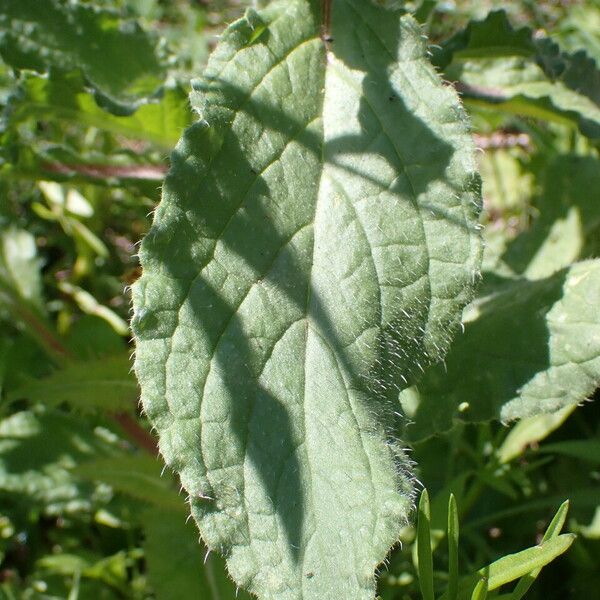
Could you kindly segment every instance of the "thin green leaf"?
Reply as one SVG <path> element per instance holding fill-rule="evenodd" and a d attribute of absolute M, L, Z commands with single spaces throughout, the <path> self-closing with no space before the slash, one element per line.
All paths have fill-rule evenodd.
<path fill-rule="evenodd" d="M 561 426 L 577 407 L 576 405 L 572 405 L 560 410 L 555 413 L 538 415 L 521 420 L 514 425 L 498 450 L 498 458 L 501 463 L 507 463 L 522 454 L 527 446 L 545 439 L 549 434 Z"/>
<path fill-rule="evenodd" d="M 591 522 L 586 526 L 582 526 L 578 527 L 578 531 L 586 538 L 593 540 L 597 540 L 600 539 L 600 506 L 597 506 L 594 512 Z"/>
<path fill-rule="evenodd" d="M 569 500 L 567 500 L 561 504 L 561 505 L 554 516 L 544 534 L 542 541 L 543 542 L 547 541 L 556 537 L 559 535 L 564 525 L 569 508 Z"/>
<path fill-rule="evenodd" d="M 572 534 L 562 534 L 540 544 L 517 553 L 505 556 L 478 571 L 471 576 L 462 579 L 459 585 L 459 600 L 466 600 L 471 597 L 472 591 L 482 578 L 487 580 L 487 591 L 491 592 L 508 583 L 524 576 L 535 570 L 540 569 L 568 550 L 576 536 Z M 449 600 L 447 592 L 439 600 Z"/>
<path fill-rule="evenodd" d="M 559 508 L 545 532 L 541 542 L 545 542 L 558 536 L 564 525 L 569 507 L 569 501 L 565 501 Z M 521 578 L 510 596 L 510 600 L 519 600 L 523 598 L 534 582 L 541 571 L 541 568 L 538 568 Z"/>
<path fill-rule="evenodd" d="M 474 519 L 467 524 L 463 525 L 462 529 L 472 531 L 477 530 L 477 528 L 490 523 L 496 523 L 501 520 L 512 519 L 520 515 L 530 513 L 534 513 L 541 510 L 550 510 L 557 504 L 565 500 L 564 494 L 538 498 L 532 501 L 522 502 L 517 505 L 507 509 L 496 511 L 482 517 Z M 593 487 L 569 489 L 569 500 L 577 506 L 594 509 L 597 505 L 597 491 Z"/>
<path fill-rule="evenodd" d="M 68 595 L 67 600 L 79 600 L 80 586 L 81 575 L 80 572 L 76 572 L 73 577 L 73 581 Z"/>
<path fill-rule="evenodd" d="M 126 321 L 124 320 L 112 310 L 106 306 L 99 303 L 93 295 L 78 286 L 73 285 L 67 282 L 60 282 L 58 287 L 64 293 L 72 297 L 84 313 L 98 317 L 106 321 L 114 330 L 118 334 L 122 336 L 129 334 L 129 327 Z"/>
<path fill-rule="evenodd" d="M 491 564 L 487 567 L 478 571 L 479 576 L 488 576 L 488 590 L 492 591 L 523 576 L 536 569 L 540 569 L 568 550 L 577 536 L 571 534 L 562 534 L 538 545 L 512 555 L 505 556 Z"/>
<path fill-rule="evenodd" d="M 574 458 L 595 464 L 600 464 L 600 440 L 590 439 L 588 440 L 567 440 L 550 444 L 544 444 L 539 448 L 539 452 L 546 453 L 557 454 Z"/>
<path fill-rule="evenodd" d="M 420 497 L 418 510 L 417 533 L 418 576 L 421 592 L 424 600 L 434 600 L 433 577 L 433 562 L 430 525 L 430 509 L 428 493 L 425 488 Z"/>
<path fill-rule="evenodd" d="M 448 526 L 447 530 L 448 548 L 448 561 L 449 565 L 448 574 L 448 600 L 456 600 L 458 592 L 458 572 L 459 574 L 458 564 L 459 524 L 458 513 L 454 495 L 450 494 L 448 506 Z"/>
<path fill-rule="evenodd" d="M 471 600 L 486 600 L 488 593 L 488 580 L 484 577 L 479 580 L 475 586 L 473 591 L 471 595 Z"/>

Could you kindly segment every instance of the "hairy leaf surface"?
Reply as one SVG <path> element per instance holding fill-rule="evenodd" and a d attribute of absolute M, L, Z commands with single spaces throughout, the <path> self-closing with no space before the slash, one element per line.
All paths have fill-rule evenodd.
<path fill-rule="evenodd" d="M 470 299 L 480 260 L 480 244 L 476 224 L 480 196 L 472 146 L 463 112 L 453 91 L 442 84 L 426 57 L 426 43 L 413 19 L 360 0 L 337 0 L 324 26 L 319 2 L 288 0 L 247 15 L 226 30 L 191 98 L 201 120 L 187 131 L 176 148 L 154 223 L 140 250 L 144 273 L 134 288 L 134 330 L 137 340 L 136 365 L 145 409 L 159 433 L 161 453 L 181 477 L 205 543 L 228 556 L 228 569 L 236 582 L 264 599 L 374 598 L 374 569 L 397 539 L 413 500 L 401 448 L 392 435 L 397 391 L 416 377 L 425 364 L 442 357 L 458 324 L 462 307 Z"/>
<path fill-rule="evenodd" d="M 416 387 L 402 392 L 401 401 L 414 423 L 406 429 L 409 439 L 419 439 L 451 427 L 454 420 L 481 421 L 497 418 L 507 421 L 555 411 L 586 400 L 600 384 L 600 320 L 597 307 L 600 290 L 600 260 L 579 262 L 544 279 L 514 281 L 497 293 L 476 302 L 470 308 L 464 336 L 460 337 L 446 358 L 444 366 L 432 366 Z"/>

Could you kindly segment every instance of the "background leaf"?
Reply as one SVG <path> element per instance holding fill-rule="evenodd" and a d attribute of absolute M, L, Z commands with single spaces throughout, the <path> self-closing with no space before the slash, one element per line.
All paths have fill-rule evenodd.
<path fill-rule="evenodd" d="M 486 298 L 481 299 L 470 308 L 464 335 L 459 338 L 447 357 L 445 365 L 432 367 L 416 387 L 401 393 L 400 400 L 412 422 L 405 430 L 413 440 L 450 428 L 454 420 L 477 421 L 499 418 L 506 421 L 555 411 L 586 400 L 595 390 L 600 380 L 600 350 L 597 332 L 599 326 L 595 300 L 600 292 L 600 261 L 585 261 L 538 281 L 518 280 Z"/>
<path fill-rule="evenodd" d="M 115 111 L 126 112 L 133 110 L 139 100 L 155 94 L 164 81 L 165 69 L 157 53 L 155 43 L 134 21 L 122 22 L 116 13 L 80 3 L 71 3 L 49 0 L 44 3 L 44 10 L 40 10 L 40 4 L 35 0 L 3 0 L 0 4 L 0 53 L 5 61 L 15 68 L 45 72 L 51 65 L 66 69 L 78 68 L 95 89 L 98 101 Z"/>
<path fill-rule="evenodd" d="M 207 555 L 207 550 L 200 545 L 197 530 L 192 523 L 188 523 L 182 513 L 169 511 L 154 510 L 144 513 L 146 537 L 144 547 L 148 568 L 149 577 L 159 600 L 178 600 L 183 597 L 198 598 L 209 600 L 245 600 L 251 598 L 246 593 L 238 591 L 233 583 L 227 576 L 224 570 L 224 562 L 213 554 Z"/>
<path fill-rule="evenodd" d="M 47 74 L 41 75 L 29 72 L 23 72 L 17 89 L 10 98 L 5 109 L 5 127 L 15 127 L 28 118 L 56 119 L 95 127 L 140 140 L 147 140 L 156 144 L 166 150 L 170 150 L 179 138 L 184 128 L 190 124 L 191 119 L 186 92 L 179 86 L 172 85 L 164 89 L 160 98 L 139 107 L 133 114 L 126 116 L 116 116 L 101 108 L 87 88 L 83 75 L 78 71 L 67 72 L 51 69 Z"/>
<path fill-rule="evenodd" d="M 30 380 L 12 392 L 11 396 L 17 398 L 25 397 L 31 400 L 52 406 L 68 403 L 77 410 L 131 411 L 135 409 L 138 391 L 136 381 L 131 372 L 128 354 L 118 354 L 93 360 L 89 359 L 81 362 L 71 362 L 44 378 Z"/>
<path fill-rule="evenodd" d="M 22 411 L 0 421 L 0 493 L 15 493 L 40 505 L 50 514 L 81 511 L 90 507 L 91 485 L 86 494 L 82 493 L 81 484 L 72 478 L 69 470 L 79 460 L 105 455 L 111 451 L 111 445 L 99 436 L 90 428 L 84 428 L 75 418 L 56 411 Z"/>
<path fill-rule="evenodd" d="M 118 456 L 86 461 L 75 467 L 72 471 L 78 476 L 89 481 L 100 481 L 108 484 L 115 490 L 161 509 L 165 512 L 175 513 L 172 519 L 167 519 L 169 523 L 186 513 L 185 506 L 173 483 L 173 478 L 168 475 L 162 476 L 162 467 L 158 460 L 146 455 L 122 454 Z"/>
<path fill-rule="evenodd" d="M 600 138 L 600 73 L 594 61 L 582 50 L 572 54 L 562 52 L 554 42 L 547 38 L 534 37 L 533 32 L 527 26 L 514 30 L 504 11 L 490 12 L 484 20 L 471 22 L 466 29 L 449 40 L 434 58 L 434 62 L 443 68 L 447 77 L 456 82 L 467 102 L 508 112 L 561 122 L 572 122 L 586 135 L 594 139 Z"/>

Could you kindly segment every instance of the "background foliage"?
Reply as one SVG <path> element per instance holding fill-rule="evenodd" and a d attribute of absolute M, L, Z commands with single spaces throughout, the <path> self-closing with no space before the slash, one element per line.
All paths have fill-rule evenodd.
<path fill-rule="evenodd" d="M 137 386 L 130 372 L 129 305 L 128 286 L 139 276 L 135 247 L 147 229 L 168 164 L 168 154 L 184 128 L 194 120 L 187 99 L 190 79 L 199 74 L 222 26 L 243 12 L 244 3 L 142 0 L 99 0 L 70 4 L 53 0 L 42 14 L 34 0 L 0 1 L 0 138 L 0 563 L 0 594 L 8 598 L 235 598 L 236 588 L 226 577 L 222 560 L 203 550 L 174 477 L 162 471 L 151 432 L 137 408 Z M 600 296 L 600 273 L 596 262 L 600 225 L 598 141 L 600 137 L 600 2 L 405 2 L 423 24 L 432 42 L 432 61 L 460 91 L 473 121 L 484 185 L 486 254 L 480 296 L 465 312 L 465 327 L 444 364 L 428 369 L 421 384 L 402 393 L 400 405 L 409 419 L 399 438 L 411 440 L 419 481 L 429 489 L 434 589 L 445 589 L 452 553 L 446 531 L 448 495 L 455 493 L 460 521 L 459 572 L 471 573 L 488 563 L 538 542 L 563 499 L 572 502 L 565 529 L 579 534 L 570 551 L 543 571 L 528 598 L 592 597 L 599 587 L 600 543 L 600 430 L 597 403 L 589 402 L 599 383 L 598 311 L 589 308 Z M 380 573 L 379 594 L 386 599 L 420 597 L 414 527 L 408 527 Z M 522 418 L 507 428 L 499 420 Z"/>

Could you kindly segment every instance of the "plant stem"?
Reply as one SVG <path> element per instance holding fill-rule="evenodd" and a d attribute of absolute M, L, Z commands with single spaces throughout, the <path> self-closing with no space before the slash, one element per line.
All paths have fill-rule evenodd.
<path fill-rule="evenodd" d="M 41 163 L 41 169 L 47 172 L 64 175 L 71 175 L 74 173 L 91 178 L 103 179 L 112 178 L 142 180 L 161 181 L 164 177 L 168 169 L 166 165 L 113 165 L 91 164 L 69 164 L 53 162 Z"/>
<path fill-rule="evenodd" d="M 145 450 L 154 457 L 156 457 L 158 453 L 158 448 L 154 438 L 143 428 L 139 424 L 129 413 L 123 412 L 109 414 L 111 419 L 119 425 L 120 427 L 139 448 Z"/>

